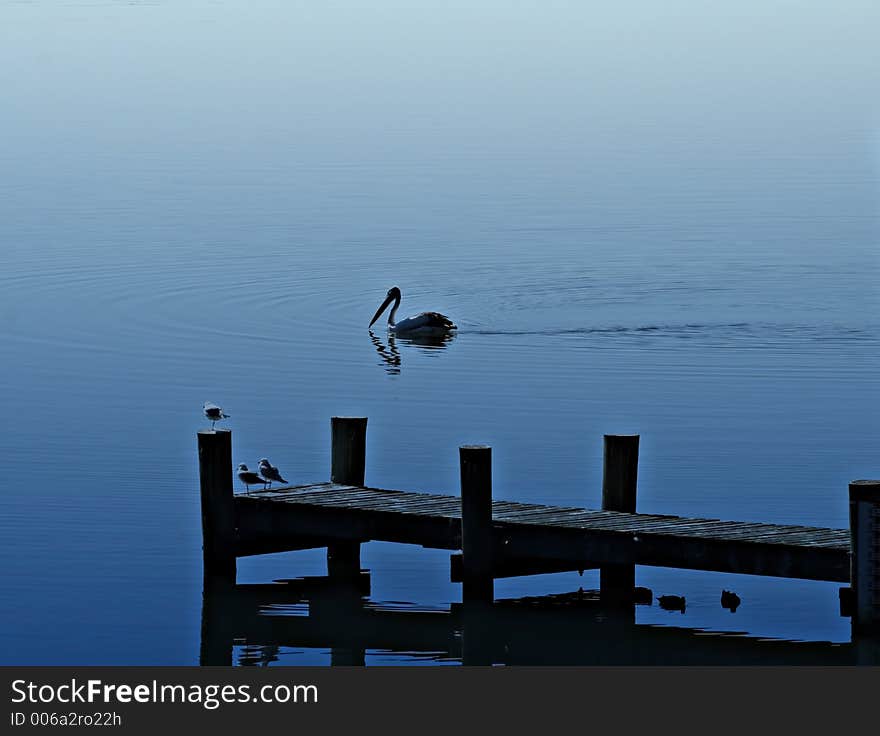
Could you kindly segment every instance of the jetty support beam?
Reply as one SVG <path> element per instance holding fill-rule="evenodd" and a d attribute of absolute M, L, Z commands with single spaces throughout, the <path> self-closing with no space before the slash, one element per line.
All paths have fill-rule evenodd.
<path fill-rule="evenodd" d="M 602 492 L 602 510 L 631 513 L 636 513 L 637 480 L 639 445 L 639 435 L 605 435 Z M 605 564 L 600 567 L 600 592 L 604 601 L 629 600 L 635 587 L 635 566 L 631 564 Z"/>
<path fill-rule="evenodd" d="M 493 575 L 494 541 L 492 516 L 491 447 L 474 445 L 459 447 L 461 487 L 461 527 L 463 568 L 462 575 L 463 590 L 462 601 L 490 603 L 494 600 L 494 579 Z"/>
<path fill-rule="evenodd" d="M 849 498 L 851 541 L 851 585 L 853 590 L 852 623 L 854 634 L 880 635 L 880 480 L 856 480 L 849 484 Z"/>
<path fill-rule="evenodd" d="M 231 431 L 218 429 L 200 431 L 197 436 L 198 444 L 204 572 L 206 586 L 218 584 L 234 584 L 236 577 L 236 527 L 234 510 L 232 476 L 233 478 Z"/>
<path fill-rule="evenodd" d="M 366 438 L 367 417 L 331 417 L 331 481 L 342 485 L 363 486 L 365 477 Z M 361 574 L 360 541 L 340 541 L 327 545 L 327 570 L 330 577 L 355 579 Z"/>

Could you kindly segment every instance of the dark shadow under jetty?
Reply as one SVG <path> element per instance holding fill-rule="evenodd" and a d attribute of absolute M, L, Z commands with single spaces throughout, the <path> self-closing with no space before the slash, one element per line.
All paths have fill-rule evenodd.
<path fill-rule="evenodd" d="M 364 665 L 368 651 L 399 654 L 402 661 L 450 661 L 468 665 L 851 665 L 880 663 L 880 641 L 863 637 L 847 643 L 792 641 L 750 637 L 738 632 L 717 633 L 692 628 L 635 623 L 636 604 L 607 604 L 595 590 L 580 590 L 563 594 L 497 600 L 488 605 L 453 604 L 441 610 L 368 601 L 369 575 L 364 573 L 346 585 L 328 578 L 307 578 L 261 585 L 208 586 L 204 593 L 200 665 L 267 665 L 278 660 L 280 648 L 314 648 L 331 650 L 331 665 Z M 233 662 L 234 645 L 243 647 Z"/>

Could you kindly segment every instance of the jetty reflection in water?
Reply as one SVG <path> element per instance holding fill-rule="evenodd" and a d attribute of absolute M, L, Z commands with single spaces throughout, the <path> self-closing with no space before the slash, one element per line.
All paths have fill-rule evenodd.
<path fill-rule="evenodd" d="M 203 603 L 201 665 L 268 665 L 272 663 L 300 664 L 295 657 L 305 649 L 330 650 L 330 665 L 364 665 L 369 652 L 411 664 L 419 660 L 469 665 L 850 665 L 880 663 L 880 646 L 876 639 L 859 639 L 846 643 L 794 641 L 750 637 L 738 632 L 719 633 L 683 627 L 636 624 L 635 605 L 608 604 L 600 600 L 598 590 L 513 599 L 499 599 L 489 606 L 454 604 L 445 609 L 427 610 L 397 602 L 392 604 L 368 601 L 369 575 L 364 572 L 356 587 L 326 588 L 327 578 L 304 579 L 267 584 L 206 587 Z M 291 656 L 279 658 L 286 648 Z"/>
<path fill-rule="evenodd" d="M 387 343 L 370 329 L 370 337 L 385 367 L 386 372 L 391 375 L 398 375 L 401 370 L 401 356 L 398 343 L 415 346 L 426 351 L 443 350 L 455 339 L 455 333 L 416 335 L 396 335 L 389 332 L 385 338 Z"/>

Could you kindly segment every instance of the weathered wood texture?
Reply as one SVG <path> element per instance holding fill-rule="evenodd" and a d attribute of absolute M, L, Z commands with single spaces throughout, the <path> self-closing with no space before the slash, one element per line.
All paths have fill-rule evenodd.
<path fill-rule="evenodd" d="M 880 480 L 856 480 L 849 485 L 851 539 L 852 552 L 851 561 L 851 577 L 854 602 L 852 608 L 854 630 L 858 633 L 874 634 L 880 632 Z"/>
<path fill-rule="evenodd" d="M 640 435 L 604 435 L 603 483 L 602 488 L 602 508 L 608 510 L 635 513 L 636 509 L 638 463 Z"/>
<path fill-rule="evenodd" d="M 595 564 L 635 564 L 844 582 L 850 582 L 850 530 L 691 518 L 496 501 L 492 502 L 492 524 L 495 548 L 503 547 L 505 560 L 546 560 L 570 562 L 573 568 Z M 234 497 L 235 523 L 238 529 L 237 555 L 302 548 L 307 537 L 318 547 L 337 542 L 376 540 L 414 544 L 426 547 L 453 550 L 462 549 L 461 501 L 460 497 L 325 483 L 239 494 Z"/>
<path fill-rule="evenodd" d="M 367 417 L 331 417 L 331 482 L 358 486 L 362 486 L 365 478 Z M 327 548 L 327 569 L 330 576 L 341 578 L 353 578 L 359 574 L 361 565 L 360 551 L 360 541 L 342 541 L 329 544 Z"/>
<path fill-rule="evenodd" d="M 366 438 L 367 417 L 331 417 L 331 481 L 336 483 L 356 485 L 363 485 L 365 476 Z"/>

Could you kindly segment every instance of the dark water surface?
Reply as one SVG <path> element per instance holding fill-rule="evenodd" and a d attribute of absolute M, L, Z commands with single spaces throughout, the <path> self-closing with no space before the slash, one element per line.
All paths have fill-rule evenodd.
<path fill-rule="evenodd" d="M 4 490 L 0 498 L 0 648 L 3 664 L 192 664 L 199 659 L 202 593 L 196 442 L 204 400 L 219 402 L 229 413 L 235 463 L 270 457 L 292 481 L 324 480 L 329 475 L 329 416 L 369 416 L 367 481 L 378 486 L 457 493 L 459 444 L 492 444 L 497 498 L 595 507 L 599 502 L 603 433 L 641 433 L 640 511 L 838 527 L 847 526 L 847 482 L 880 474 L 878 347 L 880 343 L 880 122 L 874 33 L 880 22 L 876 4 L 852 1 L 824 10 L 787 2 L 749 2 L 709 15 L 698 2 L 629 2 L 614 10 L 566 3 L 458 3 L 415 9 L 408 4 L 262 2 L 0 3 L 0 320 Z M 793 640 L 848 642 L 849 622 L 837 614 L 837 585 L 639 567 L 638 584 L 688 597 L 685 615 L 639 606 L 637 622 Z M 461 593 L 448 579 L 448 553 L 372 543 L 362 551 L 376 605 L 447 610 Z M 461 327 L 455 338 L 439 348 L 368 333 L 367 323 L 390 285 L 403 289 L 402 315 L 440 309 Z M 316 551 L 243 559 L 238 578 L 245 582 L 323 573 L 323 553 Z M 596 572 L 498 581 L 498 597 L 536 596 L 596 587 Z M 281 646 L 264 661 L 327 664 L 329 649 Z M 455 657 L 369 650 L 367 664 L 456 661 Z M 737 590 L 744 602 L 734 615 L 717 603 L 722 588 Z M 242 643 L 235 661 L 256 659 Z"/>

